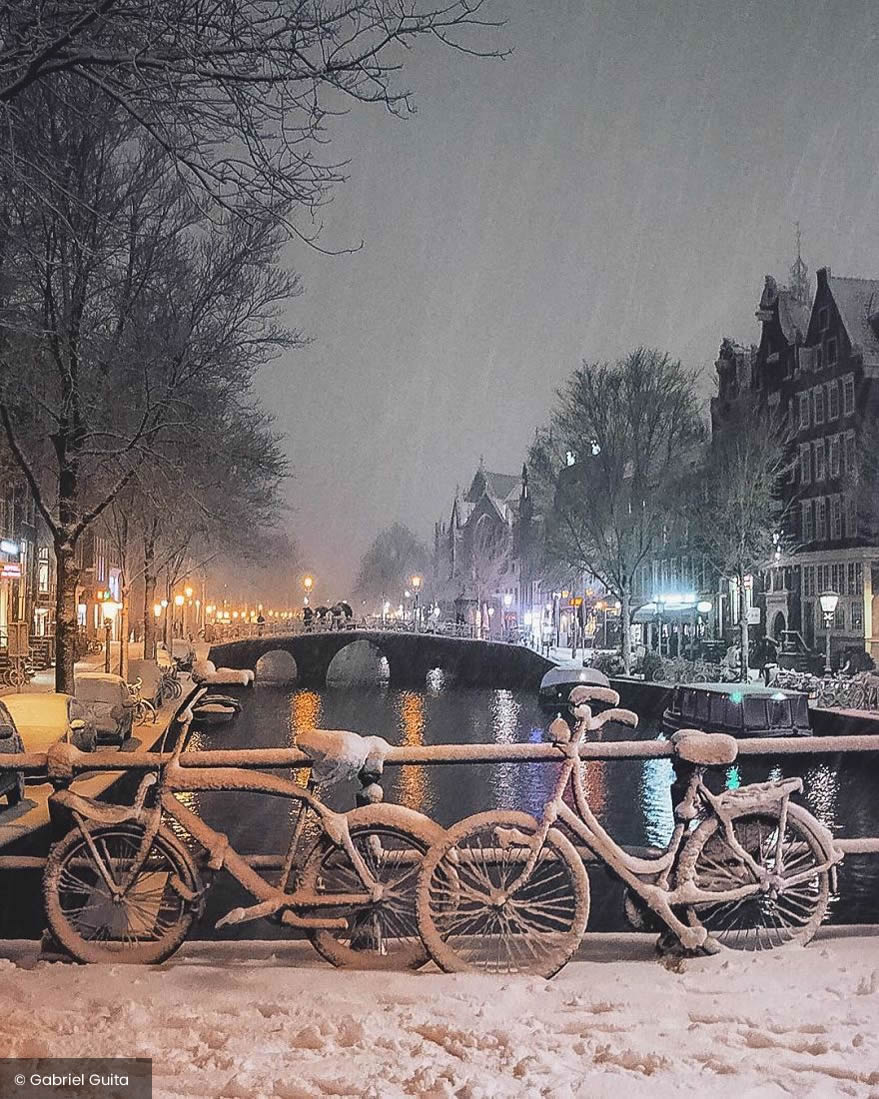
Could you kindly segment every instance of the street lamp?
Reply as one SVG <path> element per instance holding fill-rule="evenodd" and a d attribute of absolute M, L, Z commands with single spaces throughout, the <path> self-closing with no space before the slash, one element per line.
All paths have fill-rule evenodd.
<path fill-rule="evenodd" d="M 825 590 L 819 594 L 818 599 L 824 619 L 824 623 L 826 634 L 825 665 L 825 674 L 831 674 L 831 631 L 839 598 L 838 593 L 832 590 Z"/>
<path fill-rule="evenodd" d="M 414 575 L 412 578 L 412 584 L 414 591 L 414 620 L 415 628 L 417 631 L 419 624 L 419 615 L 420 611 L 419 606 L 419 598 L 422 579 L 419 575 Z"/>
<path fill-rule="evenodd" d="M 121 609 L 121 604 L 115 602 L 111 597 L 102 602 L 102 608 L 104 616 L 104 626 L 106 635 L 105 644 L 105 665 L 104 669 L 105 673 L 110 673 L 110 643 L 114 620 L 117 613 Z"/>

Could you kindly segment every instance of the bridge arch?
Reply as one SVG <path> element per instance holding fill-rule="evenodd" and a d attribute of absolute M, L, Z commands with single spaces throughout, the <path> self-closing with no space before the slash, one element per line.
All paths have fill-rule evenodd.
<path fill-rule="evenodd" d="M 391 673 L 388 659 L 381 647 L 372 640 L 363 638 L 353 640 L 339 648 L 328 664 L 326 672 L 326 681 L 328 685 L 339 685 L 344 686 L 356 684 L 388 682 Z"/>
<path fill-rule="evenodd" d="M 257 683 L 267 683 L 280 684 L 297 682 L 299 675 L 298 665 L 293 655 L 287 649 L 275 648 L 264 653 L 257 659 L 255 667 L 255 679 Z"/>

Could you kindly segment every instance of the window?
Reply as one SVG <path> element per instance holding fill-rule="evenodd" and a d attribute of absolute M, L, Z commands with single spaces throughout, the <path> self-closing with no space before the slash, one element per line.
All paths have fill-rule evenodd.
<path fill-rule="evenodd" d="M 818 497 L 815 502 L 815 536 L 816 540 L 822 541 L 827 538 L 827 502 L 825 497 Z M 821 587 L 827 586 L 823 582 L 823 577 Z"/>
<path fill-rule="evenodd" d="M 842 539 L 842 497 L 838 494 L 831 497 L 831 539 L 837 541 Z"/>
<path fill-rule="evenodd" d="M 803 392 L 799 394 L 799 430 L 808 429 L 810 425 L 810 396 L 808 392 Z"/>
<path fill-rule="evenodd" d="M 840 412 L 839 401 L 839 386 L 836 379 L 828 383 L 827 408 L 827 417 L 829 421 L 836 420 L 839 416 Z"/>
<path fill-rule="evenodd" d="M 837 478 L 840 476 L 841 456 L 841 436 L 835 435 L 830 438 L 829 468 L 829 474 L 831 478 Z"/>
<path fill-rule="evenodd" d="M 48 594 L 50 590 L 49 577 L 49 551 L 47 547 L 41 547 L 38 552 L 38 592 L 41 594 Z"/>
<path fill-rule="evenodd" d="M 815 355 L 815 369 L 818 370 L 822 369 L 824 364 L 823 357 L 823 348 L 819 345 L 814 349 Z"/>
<path fill-rule="evenodd" d="M 800 483 L 806 485 L 810 483 L 811 479 L 811 448 L 809 443 L 804 443 L 800 445 Z"/>
<path fill-rule="evenodd" d="M 823 387 L 819 386 L 813 391 L 814 395 L 814 422 L 816 425 L 823 424 L 825 419 L 825 409 L 824 392 Z"/>
<path fill-rule="evenodd" d="M 814 577 L 814 566 L 803 566 L 803 596 L 811 596 L 815 594 Z"/>
<path fill-rule="evenodd" d="M 818 316 L 818 323 L 819 331 L 823 332 L 827 330 L 829 319 L 829 312 L 827 307 L 819 309 Z"/>
<path fill-rule="evenodd" d="M 845 435 L 845 471 L 850 478 L 855 478 L 857 473 L 856 462 L 855 439 L 855 435 L 854 431 L 848 431 Z"/>
<path fill-rule="evenodd" d="M 837 605 L 834 618 L 834 629 L 844 631 L 845 629 L 845 605 L 841 599 Z"/>
<path fill-rule="evenodd" d="M 853 374 L 849 374 L 844 377 L 842 382 L 843 390 L 843 415 L 850 415 L 854 413 L 855 409 L 855 391 L 854 378 Z"/>
<path fill-rule="evenodd" d="M 857 536 L 857 518 L 855 498 L 851 493 L 845 497 L 845 536 L 848 538 L 853 538 Z"/>
<path fill-rule="evenodd" d="M 824 439 L 819 439 L 814 444 L 814 478 L 816 482 L 824 481 L 826 474 L 826 448 Z"/>
<path fill-rule="evenodd" d="M 832 563 L 830 567 L 831 572 L 830 579 L 830 588 L 840 594 L 844 594 L 840 586 L 840 567 L 838 563 Z"/>
<path fill-rule="evenodd" d="M 861 599 L 851 602 L 851 629 L 854 631 L 863 631 L 863 603 Z"/>
<path fill-rule="evenodd" d="M 801 536 L 804 543 L 814 541 L 813 515 L 812 500 L 801 501 Z"/>
<path fill-rule="evenodd" d="M 826 358 L 828 366 L 836 363 L 837 359 L 837 342 L 835 338 L 827 339 L 826 352 Z"/>

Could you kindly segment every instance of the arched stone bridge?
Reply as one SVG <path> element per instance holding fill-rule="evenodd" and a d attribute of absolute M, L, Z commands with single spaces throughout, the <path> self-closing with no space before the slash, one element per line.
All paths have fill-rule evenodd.
<path fill-rule="evenodd" d="M 391 685 L 423 686 L 428 672 L 438 668 L 460 686 L 477 686 L 513 689 L 538 687 L 545 672 L 555 665 L 533 651 L 520 645 L 426 634 L 417 634 L 376 630 L 346 630 L 340 631 L 254 637 L 215 644 L 210 649 L 209 658 L 217 666 L 255 669 L 259 659 L 268 653 L 280 650 L 290 654 L 296 662 L 298 684 L 318 688 L 326 684 L 327 671 L 336 654 L 355 642 L 367 642 L 388 660 Z"/>

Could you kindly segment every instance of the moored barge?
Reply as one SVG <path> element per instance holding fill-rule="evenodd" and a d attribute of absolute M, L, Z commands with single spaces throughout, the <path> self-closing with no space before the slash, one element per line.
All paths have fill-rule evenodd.
<path fill-rule="evenodd" d="M 740 737 L 812 736 L 806 695 L 799 692 L 743 683 L 699 683 L 678 685 L 674 689 L 671 701 L 662 716 L 663 731 L 670 734 L 681 728 L 693 728 Z"/>

